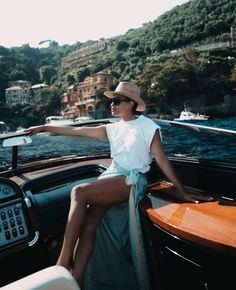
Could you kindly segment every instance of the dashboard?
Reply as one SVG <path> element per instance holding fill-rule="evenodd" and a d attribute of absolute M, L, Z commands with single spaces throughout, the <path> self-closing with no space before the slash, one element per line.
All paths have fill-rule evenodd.
<path fill-rule="evenodd" d="M 64 166 L 63 170 L 51 168 L 34 172 L 32 179 L 30 173 L 10 178 L 0 177 L 0 266 L 1 272 L 0 287 L 34 272 L 55 264 L 60 250 L 62 241 L 70 203 L 70 193 L 72 188 L 81 183 L 94 181 L 107 167 L 106 163 L 98 162 L 89 164 L 86 162 L 78 166 L 73 164 L 68 166 Z"/>
<path fill-rule="evenodd" d="M 26 196 L 25 198 L 21 189 L 16 183 L 9 179 L 0 176 L 0 256 L 7 254 L 8 250 L 19 247 L 27 247 L 33 244 L 37 241 L 38 235 L 38 231 L 33 227 L 32 212 L 31 214 L 32 209 L 30 200 Z"/>
<path fill-rule="evenodd" d="M 27 181 L 20 186 L 12 180 L 4 177 L 0 177 L 0 257 L 9 253 L 14 249 L 18 249 L 26 248 L 33 245 L 39 240 L 39 235 L 43 239 L 55 231 L 57 224 L 60 228 L 66 220 L 69 208 L 70 197 L 70 193 L 73 187 L 78 184 L 95 180 L 107 167 L 100 165 L 89 165 L 60 172 L 55 172 L 45 176 L 41 176 L 31 181 Z"/>

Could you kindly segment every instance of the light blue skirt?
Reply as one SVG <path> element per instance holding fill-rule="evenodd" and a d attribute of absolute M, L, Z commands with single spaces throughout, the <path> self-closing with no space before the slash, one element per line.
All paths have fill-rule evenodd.
<path fill-rule="evenodd" d="M 113 161 L 111 165 L 98 179 L 121 175 L 126 175 L 126 181 L 127 185 L 131 185 L 131 189 L 129 201 L 120 205 L 111 207 L 106 213 L 97 228 L 95 246 L 94 250 L 87 267 L 85 275 L 82 290 L 149 290 L 150 288 L 144 249 L 143 239 L 138 209 L 138 204 L 145 194 L 147 183 L 146 176 L 134 170 L 130 171 L 123 168 Z"/>

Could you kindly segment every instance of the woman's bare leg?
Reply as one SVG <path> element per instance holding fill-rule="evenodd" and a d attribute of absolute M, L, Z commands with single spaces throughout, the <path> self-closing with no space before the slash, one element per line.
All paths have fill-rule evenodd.
<path fill-rule="evenodd" d="M 89 207 L 88 212 L 88 213 L 85 225 L 80 237 L 75 251 L 74 260 L 74 268 L 72 273 L 74 277 L 77 281 L 79 285 L 82 285 L 83 278 L 86 267 L 89 259 L 92 253 L 94 246 L 95 239 L 96 233 L 96 228 L 100 221 L 102 217 L 108 208 L 108 206 L 104 206 L 97 205 Z"/>
<path fill-rule="evenodd" d="M 73 188 L 71 194 L 71 200 L 69 213 L 65 231 L 64 238 L 60 255 L 58 259 L 57 264 L 63 266 L 69 270 L 71 270 L 73 259 L 73 253 L 78 237 L 83 229 L 84 222 L 86 221 L 87 209 L 87 204 L 82 204 L 77 203 L 74 196 L 75 194 L 76 188 Z"/>
<path fill-rule="evenodd" d="M 128 200 L 130 190 L 130 186 L 125 185 L 125 176 L 115 176 L 117 177 L 104 178 L 91 183 L 80 184 L 72 189 L 71 196 L 71 204 L 67 223 L 65 231 L 64 239 L 61 252 L 57 262 L 58 265 L 61 265 L 69 269 L 73 258 L 73 253 L 78 239 L 83 229 L 86 222 L 88 207 L 88 205 L 99 205 L 110 206 L 124 202 Z"/>

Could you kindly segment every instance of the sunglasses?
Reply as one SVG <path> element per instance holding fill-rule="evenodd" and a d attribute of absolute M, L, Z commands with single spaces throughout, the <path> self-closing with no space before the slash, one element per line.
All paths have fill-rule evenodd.
<path fill-rule="evenodd" d="M 122 103 L 120 102 L 128 102 L 133 101 L 131 99 L 124 97 L 120 98 L 122 97 L 116 96 L 112 98 L 112 102 L 114 106 L 118 106 Z"/>

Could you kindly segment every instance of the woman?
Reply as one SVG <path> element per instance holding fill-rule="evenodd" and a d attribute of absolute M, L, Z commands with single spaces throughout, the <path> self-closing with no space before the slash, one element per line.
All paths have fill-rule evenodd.
<path fill-rule="evenodd" d="M 47 125 L 32 127 L 27 130 L 30 135 L 36 134 L 43 131 L 47 131 L 62 135 L 79 136 L 83 136 L 97 138 L 109 138 L 111 149 L 111 155 L 113 159 L 111 166 L 101 175 L 97 181 L 78 185 L 73 188 L 71 194 L 71 203 L 62 248 L 57 264 L 65 267 L 70 270 L 80 286 L 82 284 L 84 273 L 89 259 L 93 250 L 95 237 L 96 228 L 105 212 L 109 207 L 127 202 L 129 198 L 131 186 L 137 184 L 138 179 L 145 179 L 145 173 L 149 170 L 151 161 L 153 155 L 158 165 L 169 180 L 174 184 L 177 189 L 178 198 L 190 202 L 197 202 L 196 196 L 186 193 L 182 185 L 176 176 L 164 152 L 161 141 L 160 127 L 151 120 L 141 115 L 136 118 L 135 111 L 145 111 L 145 104 L 140 95 L 140 90 L 135 84 L 128 82 L 120 82 L 115 91 L 108 91 L 103 94 L 107 97 L 111 99 L 111 112 L 113 116 L 119 116 L 121 121 L 110 124 L 94 127 L 80 127 L 80 128 L 65 126 L 60 127 Z M 208 200 L 205 196 L 198 196 L 198 199 Z"/>

